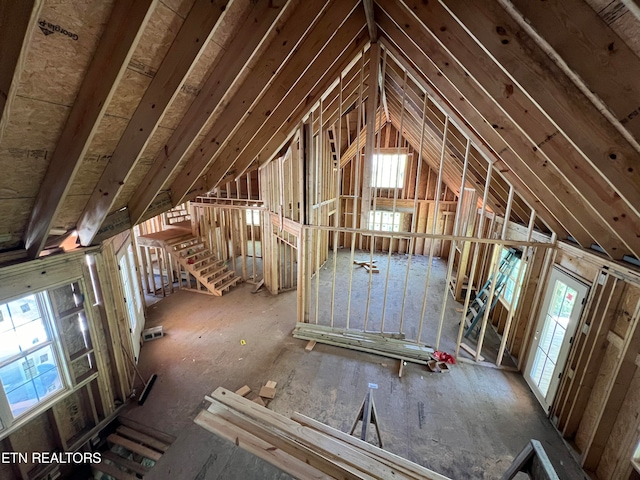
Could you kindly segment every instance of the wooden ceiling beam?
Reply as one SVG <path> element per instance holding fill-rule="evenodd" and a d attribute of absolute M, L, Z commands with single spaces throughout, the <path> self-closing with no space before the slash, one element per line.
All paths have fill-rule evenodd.
<path fill-rule="evenodd" d="M 7 121 L 4 113 L 15 94 L 21 72 L 20 63 L 25 58 L 26 50 L 44 0 L 5 0 L 0 3 L 0 44 L 2 48 L 2 54 L 0 58 L 0 139 Z"/>
<path fill-rule="evenodd" d="M 320 34 L 314 27 L 321 24 L 325 28 L 337 28 L 343 19 L 336 20 L 343 11 L 345 16 L 353 7 L 348 8 L 347 2 L 340 2 L 334 0 L 326 4 L 319 2 L 301 2 L 289 19 L 273 38 L 248 77 L 232 97 L 226 100 L 222 114 L 206 134 L 199 146 L 186 163 L 171 185 L 171 198 L 174 205 L 178 205 L 185 199 L 205 193 L 204 181 L 199 181 L 202 174 L 207 170 L 213 159 L 229 137 L 243 122 L 244 117 L 250 114 L 252 106 L 264 91 L 274 82 L 278 72 L 286 65 L 287 59 L 297 52 L 307 35 L 316 37 Z M 199 186 L 195 187 L 197 181 Z"/>
<path fill-rule="evenodd" d="M 373 0 L 362 0 L 364 10 L 370 39 L 371 43 L 377 42 L 378 36 L 377 27 L 374 14 Z"/>
<path fill-rule="evenodd" d="M 353 49 L 354 42 L 365 23 L 362 12 L 349 2 L 345 2 L 351 9 L 338 23 L 340 28 L 328 29 L 318 26 L 299 48 L 296 56 L 291 59 L 265 94 L 251 109 L 251 113 L 218 154 L 211 167 L 206 174 L 206 183 L 209 188 L 216 186 L 227 174 L 240 175 L 254 160 L 263 147 L 278 130 L 290 118 L 292 113 L 301 102 L 309 102 L 309 106 L 317 101 L 324 92 L 317 89 L 320 75 L 325 76 L 328 69 L 335 68 L 337 58 L 347 49 Z M 314 100 L 304 98 L 315 88 Z M 318 38 L 313 38 L 316 31 L 325 39 L 318 43 Z M 288 130 L 293 130 L 297 124 L 291 123 Z M 340 75 L 339 70 L 331 80 Z M 331 14 L 339 11 L 333 8 Z"/>
<path fill-rule="evenodd" d="M 481 158 L 476 159 L 472 151 L 468 167 L 470 172 L 474 171 L 475 165 L 493 163 L 497 164 L 501 161 L 496 154 L 485 146 L 484 142 L 472 128 L 467 129 L 467 122 L 461 122 L 458 114 L 454 117 L 450 114 L 445 113 L 444 109 L 434 100 L 433 95 L 429 95 L 432 100 L 429 104 L 433 107 L 426 110 L 435 116 L 437 111 L 440 115 L 449 115 L 449 132 L 456 130 L 465 138 L 461 138 L 460 152 L 463 156 L 466 138 L 470 138 L 474 149 Z M 406 69 L 400 65 L 393 55 L 389 55 L 387 68 L 389 80 L 399 85 L 402 73 Z M 499 174 L 491 184 L 492 188 L 501 190 L 497 194 L 499 198 L 504 199 L 502 205 L 506 205 L 509 189 L 509 182 Z M 525 224 L 528 219 L 531 207 L 527 204 L 521 206 L 522 200 L 517 197 L 513 211 Z M 422 86 L 417 79 L 413 80 L 418 83 L 413 85 L 419 90 L 409 89 L 415 99 L 413 103 L 417 112 L 421 107 L 417 106 L 424 101 L 419 97 L 428 91 Z M 411 78 L 416 76 L 415 69 L 408 69 Z M 481 197 L 484 187 L 484 179 L 480 187 L 479 194 Z M 484 167 L 484 171 L 481 176 L 483 180 L 488 168 Z M 441 132 L 444 128 L 444 123 L 437 127 Z M 483 146 L 486 151 L 482 152 Z M 498 170 L 494 169 L 494 174 Z"/>
<path fill-rule="evenodd" d="M 173 174 L 186 153 L 197 139 L 227 92 L 256 50 L 263 42 L 264 37 L 283 26 L 284 21 L 276 21 L 294 2 L 288 2 L 288 7 L 280 8 L 273 6 L 271 0 L 259 0 L 250 10 L 242 22 L 238 22 L 237 27 L 227 42 L 224 50 L 208 78 L 177 127 L 163 148 L 156 153 L 151 167 L 128 203 L 128 208 L 132 225 L 137 224 L 166 182 Z"/>
<path fill-rule="evenodd" d="M 509 108 L 512 117 L 535 141 L 535 146 L 544 152 L 564 176 L 592 206 L 596 213 L 612 232 L 610 241 L 605 240 L 600 246 L 619 259 L 628 252 L 640 257 L 640 169 L 637 164 L 638 153 L 544 52 L 495 1 L 485 2 L 481 7 L 469 0 L 432 2 L 428 6 L 412 0 L 407 2 L 412 7 L 419 6 L 414 12 L 425 25 L 431 25 L 431 30 L 476 79 L 494 94 L 501 93 L 500 103 Z M 480 55 L 487 57 L 502 68 L 492 68 Z M 535 118 L 539 113 L 542 130 L 537 132 Z M 621 248 L 616 237 L 627 245 Z"/>
<path fill-rule="evenodd" d="M 361 31 L 353 38 L 348 46 L 339 56 L 331 67 L 321 71 L 325 72 L 310 92 L 302 97 L 305 101 L 300 101 L 280 125 L 280 127 L 262 147 L 258 140 L 254 151 L 261 165 L 271 160 L 275 155 L 286 143 L 291 136 L 291 126 L 300 123 L 310 111 L 309 106 L 319 100 L 330 84 L 334 81 L 353 59 L 359 57 L 366 43 L 366 38 L 363 34 L 364 24 Z M 234 176 L 242 175 L 246 165 L 242 161 L 236 168 Z M 278 121 L 281 117 L 271 125 L 278 126 Z M 282 113 L 286 115 L 286 107 Z"/>
<path fill-rule="evenodd" d="M 213 34 L 215 27 L 226 8 L 227 0 L 196 0 L 176 37 L 122 135 L 110 160 L 81 215 L 77 225 L 81 245 L 90 245 L 97 232 L 112 208 L 130 173 L 159 123 L 164 113 L 179 91 L 189 73 Z"/>
<path fill-rule="evenodd" d="M 517 23 L 574 83 L 581 91 L 612 123 L 623 134 L 631 135 L 637 150 L 640 137 L 640 82 L 640 59 L 585 0 L 499 0 L 502 6 Z"/>
<path fill-rule="evenodd" d="M 410 35 L 416 35 L 422 28 L 425 33 L 420 43 L 421 48 L 426 48 L 429 57 L 437 67 L 473 105 L 477 110 L 484 111 L 483 115 L 505 140 L 524 158 L 528 171 L 521 169 L 518 175 L 527 183 L 537 177 L 582 226 L 609 255 L 621 257 L 628 251 L 619 234 L 607 224 L 600 212 L 605 209 L 612 209 L 602 198 L 596 198 L 606 186 L 600 185 L 601 191 L 596 191 L 583 177 L 587 177 L 594 182 L 602 180 L 598 173 L 588 166 L 581 155 L 548 118 L 504 71 L 491 65 L 484 51 L 468 35 L 456 21 L 436 2 L 431 2 L 427 5 L 413 1 L 396 1 L 392 3 L 404 12 L 400 15 L 409 15 Z M 623 201 L 611 197 L 611 202 L 622 208 Z M 574 162 L 579 162 L 585 170 L 574 170 Z M 571 222 L 568 218 L 559 219 L 560 223 Z M 567 228 L 575 238 L 572 228 Z M 407 29 L 402 22 L 400 29 Z M 571 164 L 571 171 L 566 167 Z"/>
<path fill-rule="evenodd" d="M 488 122 L 486 118 L 501 119 L 506 118 L 485 95 L 466 79 L 465 74 L 462 70 L 455 70 L 464 94 L 439 70 L 433 61 L 385 14 L 380 25 L 385 34 L 382 42 L 394 59 L 414 77 L 436 103 L 474 143 L 483 155 L 494 162 L 494 166 L 510 184 L 515 186 L 530 207 L 535 208 L 541 218 L 550 229 L 558 234 L 560 238 L 566 238 L 563 234 L 570 233 L 583 246 L 588 248 L 593 242 L 591 235 L 581 224 L 574 219 L 571 211 L 552 194 L 551 187 L 556 184 L 546 184 L 534 175 L 528 164 L 520 155 L 529 156 L 531 149 L 523 147 L 518 149 L 519 155 Z M 504 131 L 510 131 L 508 124 L 505 120 L 506 130 L 500 130 L 501 135 Z M 406 15 L 400 20 L 410 20 Z M 448 63 L 451 59 L 447 58 L 443 60 Z M 422 44 L 427 45 L 425 39 Z"/>
<path fill-rule="evenodd" d="M 334 89 L 325 99 L 323 103 L 324 107 L 323 116 L 323 128 L 328 128 L 338 121 L 341 112 L 340 107 L 340 102 L 342 99 L 342 111 L 344 116 L 344 111 L 358 99 L 360 75 L 360 64 L 354 66 L 347 74 L 343 76 L 342 87 L 342 95 L 340 95 L 340 83 Z M 366 83 L 369 75 L 365 73 L 364 83 Z"/>
<path fill-rule="evenodd" d="M 107 25 L 101 37 L 57 144 L 40 188 L 31 213 L 25 236 L 25 245 L 31 258 L 37 257 L 43 248 L 48 237 L 51 226 L 72 184 L 81 163 L 111 99 L 155 7 L 158 0 L 116 0 Z"/>

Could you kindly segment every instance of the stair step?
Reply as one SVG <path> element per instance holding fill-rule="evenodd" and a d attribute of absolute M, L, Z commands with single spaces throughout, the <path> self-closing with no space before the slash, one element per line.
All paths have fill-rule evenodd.
<path fill-rule="evenodd" d="M 215 287 L 213 288 L 218 288 L 216 285 L 230 276 L 233 275 L 233 271 L 229 270 L 227 270 L 220 275 L 208 281 L 209 285 L 211 285 Z"/>
<path fill-rule="evenodd" d="M 211 283 L 216 276 L 222 272 L 227 271 L 227 269 L 226 265 L 222 264 L 219 268 L 213 271 L 207 272 L 201 276 L 205 277 L 207 282 Z"/>
<path fill-rule="evenodd" d="M 223 265 L 224 265 L 224 261 L 213 261 L 213 262 L 202 265 L 197 268 L 194 268 L 194 271 L 201 275 L 208 269 L 214 267 L 219 267 Z"/>
<path fill-rule="evenodd" d="M 215 257 L 215 254 L 210 254 L 200 259 L 196 259 L 192 265 L 196 265 L 210 259 Z"/>
<path fill-rule="evenodd" d="M 226 289 L 230 287 L 235 285 L 237 282 L 241 280 L 241 278 L 239 277 L 234 277 L 229 280 L 223 284 L 217 287 L 215 287 L 216 289 L 217 290 L 221 292 Z"/>
<path fill-rule="evenodd" d="M 189 260 L 187 259 L 189 259 L 202 254 L 206 252 L 209 252 L 209 250 L 201 244 L 200 244 L 196 246 L 198 246 L 202 245 L 204 247 L 201 249 L 199 249 L 193 253 L 181 256 L 181 258 Z"/>
<path fill-rule="evenodd" d="M 185 246 L 180 248 L 175 248 L 174 246 L 174 253 L 180 253 L 199 245 L 203 245 L 203 242 L 200 241 L 194 238 L 193 241 L 195 243 L 189 243 L 189 244 Z M 186 242 L 182 242 L 181 244 L 188 243 Z"/>
<path fill-rule="evenodd" d="M 165 244 L 169 247 L 173 247 L 177 245 L 190 241 L 197 240 L 190 234 L 184 234 L 177 237 L 173 237 L 173 238 L 165 242 Z"/>

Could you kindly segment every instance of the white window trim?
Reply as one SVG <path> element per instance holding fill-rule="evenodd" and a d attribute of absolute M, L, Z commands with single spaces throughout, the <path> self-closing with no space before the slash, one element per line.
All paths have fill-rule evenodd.
<path fill-rule="evenodd" d="M 85 296 L 83 309 L 87 320 L 87 325 L 92 342 L 92 351 L 95 359 L 95 334 L 92 324 L 92 308 L 88 302 L 87 287 L 83 277 L 74 277 L 67 280 L 61 281 L 42 287 L 35 291 L 27 291 L 20 294 L 0 299 L 2 304 L 17 300 L 29 295 L 41 295 L 46 297 L 46 301 L 37 300 L 40 307 L 44 308 L 51 334 L 51 343 L 58 362 L 58 368 L 63 388 L 19 415 L 14 417 L 2 384 L 0 382 L 0 420 L 2 424 L 0 428 L 0 440 L 8 436 L 44 412 L 50 409 L 53 405 L 82 388 L 97 378 L 100 373 L 96 366 L 96 371 L 78 381 L 73 378 L 71 363 L 58 328 L 57 320 L 54 314 L 50 299 L 49 292 L 59 287 L 77 282 Z M 34 351 L 44 346 L 39 345 Z"/>
<path fill-rule="evenodd" d="M 2 300 L 2 305 L 30 295 L 34 295 L 50 337 L 47 341 L 22 352 L 2 361 L 1 366 L 5 366 L 27 356 L 36 351 L 50 345 L 55 359 L 62 386 L 58 391 L 16 416 L 12 412 L 8 397 L 0 381 L 0 420 L 5 428 L 14 425 L 24 418 L 33 419 L 33 412 L 43 406 L 50 407 L 62 393 L 66 392 L 72 384 L 70 381 L 69 366 L 65 357 L 64 351 L 48 296 L 48 289 L 35 292 L 29 292 L 23 295 L 10 299 Z"/>

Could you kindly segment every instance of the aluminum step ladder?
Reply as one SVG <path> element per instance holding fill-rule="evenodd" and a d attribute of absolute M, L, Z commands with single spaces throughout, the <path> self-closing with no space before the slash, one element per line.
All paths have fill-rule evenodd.
<path fill-rule="evenodd" d="M 493 301 L 491 303 L 489 312 L 491 312 L 497 303 L 517 262 L 523 253 L 511 247 L 502 259 L 498 271 L 491 277 L 486 282 L 470 304 L 465 317 L 465 321 L 468 325 L 464 337 L 468 338 L 475 328 L 475 338 L 477 338 L 481 329 L 479 323 L 483 317 L 488 302 L 488 298 L 494 278 L 496 282 Z"/>

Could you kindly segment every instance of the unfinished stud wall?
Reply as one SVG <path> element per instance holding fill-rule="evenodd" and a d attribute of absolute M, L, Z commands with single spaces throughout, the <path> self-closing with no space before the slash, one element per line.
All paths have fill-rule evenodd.
<path fill-rule="evenodd" d="M 419 153 L 403 138 L 399 138 L 398 131 L 390 124 L 385 124 L 375 140 L 381 143 L 379 152 L 393 154 L 407 154 L 407 162 L 404 178 L 404 184 L 398 195 L 390 188 L 375 189 L 372 201 L 373 209 L 381 211 L 395 211 L 401 214 L 400 231 L 413 231 L 417 233 L 430 233 L 434 219 L 434 209 L 437 186 L 438 172 L 431 169 L 425 161 L 419 166 Z M 340 226 L 349 227 L 362 224 L 359 199 L 358 195 L 362 190 L 362 176 L 357 174 L 363 170 L 364 144 L 359 153 L 341 169 L 341 209 Z M 443 182 L 440 187 L 441 196 L 439 213 L 436 219 L 436 234 L 449 235 L 453 233 L 454 218 L 458 197 Z M 373 251 L 389 251 L 390 247 L 393 253 L 408 253 L 409 242 L 405 239 L 392 240 L 388 238 L 376 238 Z M 431 239 L 416 239 L 412 253 L 420 255 L 428 255 L 431 243 Z M 435 256 L 448 256 L 449 243 L 445 241 L 435 241 Z M 340 247 L 349 247 L 351 243 L 351 234 L 341 234 Z M 362 249 L 370 250 L 369 236 L 362 238 Z M 360 235 L 356 235 L 356 244 L 360 246 Z"/>
<path fill-rule="evenodd" d="M 632 471 L 631 459 L 640 439 L 640 376 L 638 362 L 640 351 L 640 276 L 624 267 L 604 261 L 599 257 L 565 244 L 560 244 L 554 263 L 584 279 L 591 285 L 589 297 L 583 313 L 551 411 L 551 417 L 561 433 L 574 447 L 581 457 L 585 470 L 596 473 L 599 479 L 610 480 L 629 477 Z"/>

